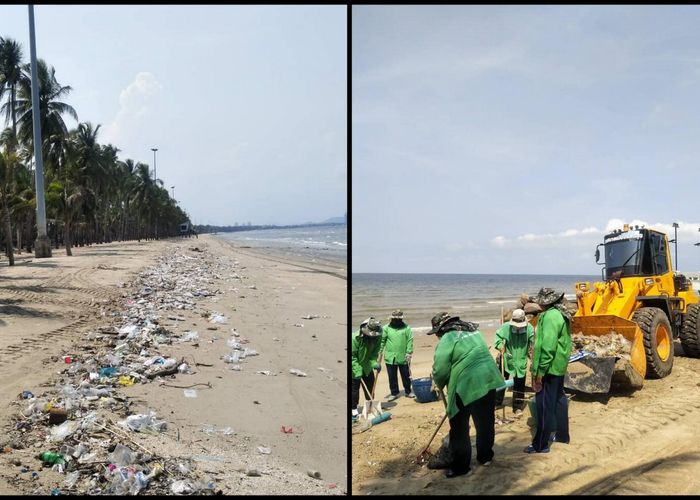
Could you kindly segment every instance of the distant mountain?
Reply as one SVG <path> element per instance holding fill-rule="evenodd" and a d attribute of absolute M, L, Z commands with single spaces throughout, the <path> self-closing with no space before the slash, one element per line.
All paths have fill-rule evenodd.
<path fill-rule="evenodd" d="M 344 217 L 332 217 L 321 222 L 322 224 L 329 223 L 341 223 L 341 224 L 346 222 Z"/>

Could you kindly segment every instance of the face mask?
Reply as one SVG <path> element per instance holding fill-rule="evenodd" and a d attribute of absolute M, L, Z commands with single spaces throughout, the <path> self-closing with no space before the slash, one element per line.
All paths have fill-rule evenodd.
<path fill-rule="evenodd" d="M 527 328 L 528 327 L 518 327 L 520 328 L 515 328 L 515 333 L 521 334 L 519 333 L 525 333 Z"/>

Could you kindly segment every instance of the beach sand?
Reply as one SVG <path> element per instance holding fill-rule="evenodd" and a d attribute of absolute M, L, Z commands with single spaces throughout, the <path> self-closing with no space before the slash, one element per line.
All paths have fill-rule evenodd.
<path fill-rule="evenodd" d="M 20 393 L 25 389 L 37 394 L 53 389 L 68 368 L 61 356 L 68 354 L 79 360 L 94 354 L 95 345 L 85 339 L 98 328 L 118 321 L 133 279 L 160 256 L 183 252 L 206 262 L 236 262 L 235 271 L 241 278 L 234 281 L 224 274 L 209 276 L 210 287 L 224 293 L 198 299 L 194 310 L 163 311 L 160 325 L 174 332 L 198 331 L 199 341 L 160 346 L 158 353 L 213 366 L 193 366 L 194 373 L 164 378 L 171 385 L 212 384 L 196 386 L 197 398 L 185 398 L 182 388 L 165 387 L 156 382 L 120 388 L 118 392 L 132 401 L 131 414 L 157 411 L 157 417 L 169 423 L 167 431 L 157 436 L 131 433 L 131 438 L 160 456 L 214 456 L 218 459 L 197 462 L 199 469 L 225 494 L 341 494 L 347 492 L 346 339 L 346 280 L 328 272 L 330 268 L 269 255 L 260 250 L 242 249 L 213 236 L 203 235 L 196 239 L 116 243 L 73 248 L 74 257 L 66 257 L 63 249 L 55 250 L 52 258 L 38 259 L 26 254 L 17 255 L 17 265 L 0 270 L 0 402 L 0 417 L 7 440 L 13 425 L 9 418 L 19 412 Z M 48 493 L 53 486 L 61 487 L 65 476 L 41 466 L 35 455 L 49 445 L 37 442 L 26 449 L 16 449 L 0 454 L 0 494 Z M 245 358 L 242 371 L 234 371 L 221 358 L 230 351 L 226 343 L 233 327 L 260 355 Z M 233 435 L 203 433 L 204 424 L 233 428 Z M 214 310 L 228 317 L 228 324 L 211 324 L 205 315 Z M 18 460 L 31 471 L 39 471 L 38 481 L 10 462 Z M 307 373 L 309 377 L 298 377 L 288 373 L 292 367 Z M 261 477 L 247 477 L 245 468 L 257 468 Z M 257 452 L 259 446 L 272 449 L 268 456 Z M 319 471 L 320 479 L 310 478 L 308 470 Z M 281 432 L 282 426 L 294 429 L 292 433 Z M 172 314 L 185 321 L 166 319 Z M 306 315 L 319 315 L 313 319 L 301 319 Z M 269 370 L 269 377 L 255 372 Z"/>
<path fill-rule="evenodd" d="M 569 413 L 571 445 L 553 443 L 550 454 L 524 455 L 523 450 L 531 441 L 527 409 L 520 419 L 514 418 L 510 407 L 512 392 L 508 391 L 505 398 L 506 423 L 496 426 L 495 457 L 491 467 L 480 466 L 475 459 L 473 423 L 470 423 L 473 475 L 447 480 L 441 470 L 430 470 L 416 463 L 416 456 L 426 444 L 444 414 L 442 402 L 420 403 L 404 397 L 384 405 L 393 415 L 390 420 L 352 437 L 352 494 L 392 494 L 405 495 L 467 494 L 700 494 L 700 443 L 697 439 L 697 422 L 700 415 L 700 359 L 684 358 L 680 344 L 676 342 L 673 372 L 662 380 L 646 380 L 642 389 L 631 394 L 600 395 L 576 395 L 570 400 Z M 418 334 L 414 339 L 413 378 L 429 377 L 437 338 Z M 385 367 L 380 374 L 376 395 L 379 399 L 389 394 Z M 435 453 L 449 431 L 449 422 L 445 422 L 429 449 Z M 487 344 L 492 345 L 494 330 L 483 331 Z M 502 418 L 502 409 L 496 409 L 496 419 Z M 531 391 L 529 374 L 526 387 Z"/>

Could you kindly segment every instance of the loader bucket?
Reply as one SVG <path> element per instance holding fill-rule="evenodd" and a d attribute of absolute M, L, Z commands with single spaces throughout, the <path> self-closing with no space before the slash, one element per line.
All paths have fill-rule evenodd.
<path fill-rule="evenodd" d="M 604 393 L 609 391 L 611 382 L 615 382 L 635 388 L 641 387 L 646 373 L 646 360 L 641 330 L 635 322 L 613 315 L 598 315 L 594 316 L 574 316 L 572 323 L 572 334 L 581 333 L 586 336 L 598 336 L 605 335 L 613 331 L 618 333 L 631 342 L 630 360 L 612 356 L 608 357 L 586 358 L 570 365 L 565 382 L 566 387 L 584 392 L 595 393 Z"/>

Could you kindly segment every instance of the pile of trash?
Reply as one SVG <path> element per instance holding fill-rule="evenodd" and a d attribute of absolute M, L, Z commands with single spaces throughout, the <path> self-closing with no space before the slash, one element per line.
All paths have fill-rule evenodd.
<path fill-rule="evenodd" d="M 615 331 L 600 336 L 584 335 L 581 331 L 572 335 L 572 352 L 579 351 L 594 353 L 598 357 L 619 357 L 625 359 L 630 359 L 631 346 L 631 342 L 623 336 Z"/>
<path fill-rule="evenodd" d="M 168 430 L 168 423 L 158 418 L 157 413 L 135 414 L 131 411 L 132 401 L 118 393 L 121 387 L 150 382 L 192 372 L 186 361 L 160 355 L 159 346 L 172 344 L 178 335 L 159 324 L 159 310 L 194 309 L 197 300 L 222 293 L 211 288 L 211 279 L 227 269 L 224 265 L 205 261 L 206 252 L 192 257 L 180 251 L 159 260 L 155 267 L 141 273 L 135 282 L 134 293 L 124 295 L 126 310 L 112 320 L 118 324 L 102 326 L 87 334 L 90 345 L 83 345 L 84 354 L 64 357 L 66 365 L 54 387 L 44 392 L 25 389 L 13 403 L 19 407 L 10 430 L 4 435 L 5 448 L 20 450 L 37 448 L 32 464 L 16 459 L 12 462 L 34 479 L 39 479 L 46 467 L 65 476 L 64 482 L 52 490 L 50 494 L 137 494 L 147 489 L 149 494 L 216 494 L 214 483 L 202 477 L 188 458 L 159 457 L 136 441 L 137 435 L 145 433 L 159 435 Z M 228 345 L 242 358 L 257 355 L 256 351 L 232 342 Z M 197 332 L 186 332 L 184 341 L 198 341 Z"/>

